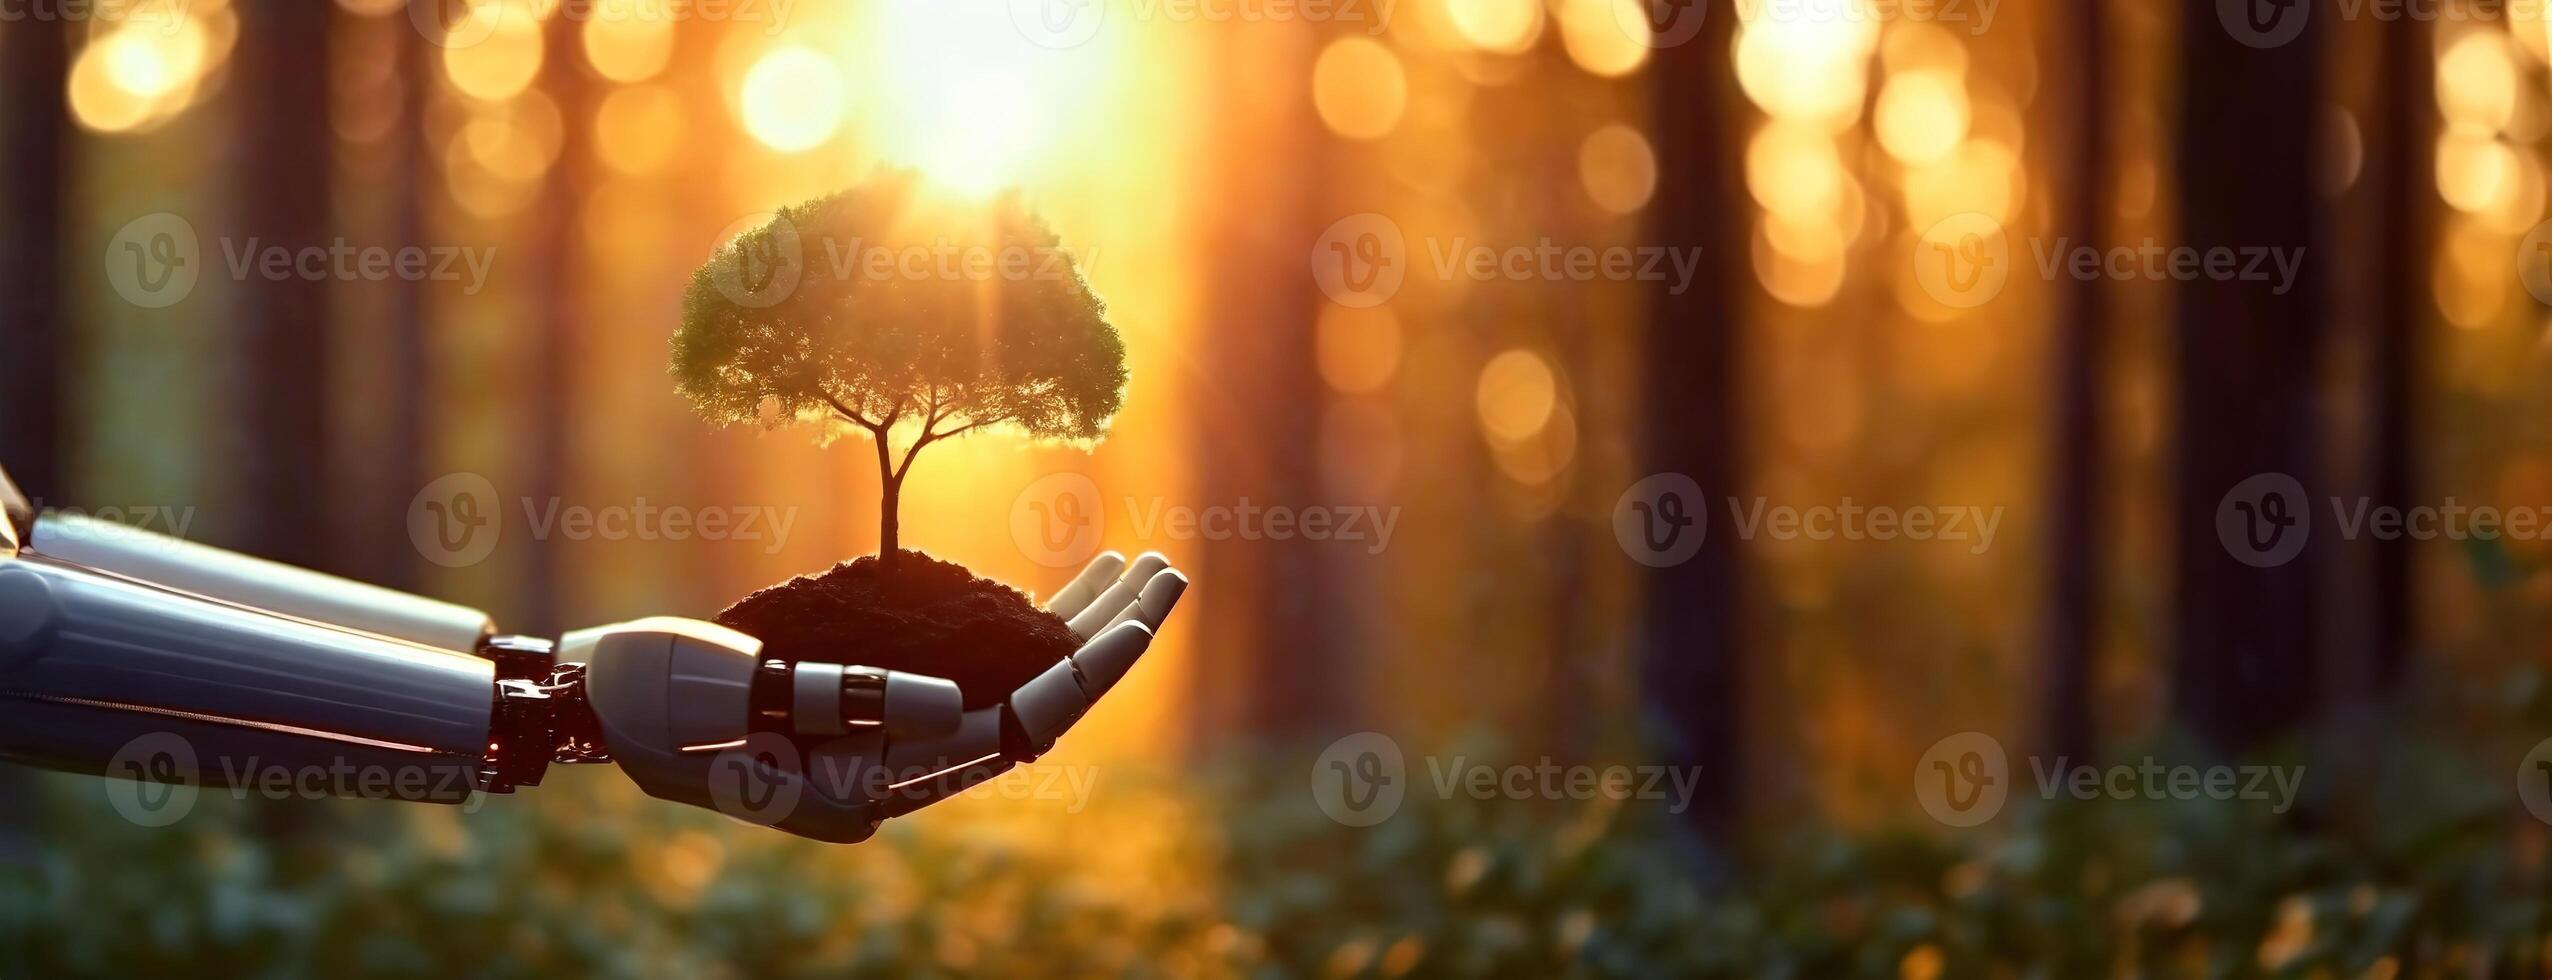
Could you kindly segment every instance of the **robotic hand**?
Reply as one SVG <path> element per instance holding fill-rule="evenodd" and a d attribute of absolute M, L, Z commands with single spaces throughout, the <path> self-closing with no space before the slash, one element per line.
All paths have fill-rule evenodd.
<path fill-rule="evenodd" d="M 711 624 L 679 619 L 649 619 L 568 634 L 558 646 L 559 660 L 583 666 L 583 693 L 596 729 L 548 721 L 514 728 L 532 733 L 530 757 L 549 750 L 572 759 L 597 741 L 646 792 L 822 840 L 853 842 L 866 838 L 881 821 L 947 798 L 1039 757 L 1132 667 L 1185 588 L 1187 579 L 1156 553 L 1132 561 L 1108 552 L 1097 557 L 1047 607 L 1067 620 L 1084 645 L 992 706 L 962 712 L 958 685 L 942 679 L 844 664 L 759 660 L 759 641 Z M 571 666 L 524 694 L 532 712 L 556 717 L 551 692 L 577 670 Z M 500 741 L 494 753 L 500 777 L 511 756 Z"/>
<path fill-rule="evenodd" d="M 838 663 L 764 661 L 757 639 L 704 621 L 659 617 L 572 632 L 558 639 L 499 635 L 484 613 L 73 515 L 37 512 L 0 471 L 0 758 L 74 772 L 244 788 L 283 773 L 293 786 L 344 795 L 449 803 L 539 783 L 549 764 L 616 762 L 645 792 L 824 841 L 864 841 L 880 823 L 964 791 L 1041 755 L 1135 665 L 1188 583 L 1157 553 L 1131 561 L 1103 552 L 1048 603 L 1085 645 L 992 706 L 966 711 L 953 681 L 859 665 L 855 642 Z M 139 765 L 130 747 L 164 732 L 185 749 L 178 764 Z"/>

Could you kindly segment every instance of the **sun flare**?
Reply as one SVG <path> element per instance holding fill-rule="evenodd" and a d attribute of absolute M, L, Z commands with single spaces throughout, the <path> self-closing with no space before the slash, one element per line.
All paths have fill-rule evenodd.
<path fill-rule="evenodd" d="M 820 54 L 808 48 L 793 45 L 776 48 L 755 64 L 744 80 L 741 98 L 746 129 L 766 144 L 789 153 L 809 149 L 829 139 L 841 123 L 843 95 L 839 71 Z"/>
<path fill-rule="evenodd" d="M 1058 137 L 1069 130 L 1061 116 L 1092 93 L 1086 68 L 1100 59 L 1091 50 L 1055 51 L 1032 45 L 996 4 L 894 3 L 877 6 L 876 46 L 870 52 L 880 91 L 895 93 L 876 110 L 878 149 L 882 158 L 919 167 L 948 187 L 979 194 L 1020 182 L 1051 160 Z"/>

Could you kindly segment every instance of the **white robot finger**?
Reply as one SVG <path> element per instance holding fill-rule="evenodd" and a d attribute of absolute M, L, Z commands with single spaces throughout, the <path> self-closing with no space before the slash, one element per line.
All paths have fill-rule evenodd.
<path fill-rule="evenodd" d="M 1011 751 L 1028 762 L 1050 750 L 1057 739 L 1086 714 L 1091 705 L 1132 667 L 1152 639 L 1151 629 L 1139 621 L 1114 625 L 1064 661 L 1057 663 L 1013 692 L 1007 703 L 1019 737 Z"/>
<path fill-rule="evenodd" d="M 1115 583 L 1125 568 L 1126 560 L 1122 554 L 1109 549 L 1100 553 L 1091 560 L 1072 582 L 1056 593 L 1047 604 L 1047 610 L 1054 615 L 1068 620 L 1082 611 L 1103 591 Z"/>
<path fill-rule="evenodd" d="M 1138 622 L 1157 632 L 1187 587 L 1188 581 L 1185 575 L 1173 567 L 1157 573 L 1143 587 L 1137 599 L 1123 610 L 1109 626 L 1113 627 L 1126 622 Z"/>
<path fill-rule="evenodd" d="M 1032 759 L 1050 749 L 1056 739 L 1086 712 L 1091 702 L 1079 674 L 1079 668 L 1069 657 L 1057 663 L 1013 692 L 1008 704 L 1025 743 L 1023 755 Z"/>
<path fill-rule="evenodd" d="M 1170 566 L 1169 559 L 1157 552 L 1145 552 L 1131 563 L 1124 576 L 1077 614 L 1069 618 L 1069 624 L 1075 635 L 1085 640 L 1095 636 L 1116 619 L 1118 613 L 1134 602 L 1143 586 L 1153 577 Z"/>
<path fill-rule="evenodd" d="M 789 693 L 788 724 L 797 733 L 810 736 L 841 735 L 872 728 L 883 729 L 890 737 L 934 737 L 955 731 L 962 715 L 962 692 L 955 682 L 942 678 L 862 666 L 803 661 L 792 664 L 766 662 L 762 670 L 786 673 Z"/>
<path fill-rule="evenodd" d="M 1111 628 L 1071 655 L 1085 698 L 1094 704 L 1129 672 L 1147 649 L 1153 638 L 1152 630 L 1140 623 L 1126 623 Z"/>

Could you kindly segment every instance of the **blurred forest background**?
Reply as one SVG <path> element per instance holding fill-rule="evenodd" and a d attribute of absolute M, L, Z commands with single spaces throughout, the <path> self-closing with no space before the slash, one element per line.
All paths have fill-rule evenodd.
<path fill-rule="evenodd" d="M 2215 0 L 1950 5 L 1660 5 L 1627 0 L 1412 0 L 1336 17 L 1177 17 L 1177 6 L 1114 1 L 1086 41 L 1052 46 L 995 0 L 608 5 L 556 0 L 140 0 L 113 16 L 0 18 L 0 463 L 48 505 L 182 508 L 191 538 L 487 608 L 509 632 L 544 633 L 647 614 L 706 616 L 749 590 L 874 548 L 875 473 L 866 453 L 697 423 L 665 377 L 666 345 L 688 275 L 738 223 L 900 162 L 962 187 L 1021 186 L 1081 259 L 1130 349 L 1128 406 L 1095 453 L 979 438 L 937 449 L 903 506 L 907 542 L 1041 594 L 1064 580 L 1013 541 L 1007 516 L 1037 477 L 1079 471 L 1105 492 L 1109 546 L 1168 550 L 1198 583 L 1142 672 L 1049 761 L 1102 774 L 1088 801 L 954 800 L 855 848 L 830 848 L 645 799 L 609 770 L 577 770 L 475 809 L 238 801 L 214 793 L 170 829 L 117 820 L 92 779 L 0 773 L 0 970 L 676 975 L 1673 973 L 1736 976 L 2536 976 L 2552 974 L 2552 830 L 2520 806 L 2510 775 L 2552 723 L 2552 553 L 2541 540 L 2314 540 L 2294 562 L 2252 568 L 2217 542 L 2218 501 L 2253 472 L 2371 501 L 2552 506 L 2552 345 L 2521 266 L 2546 212 L 2547 26 L 2538 5 L 2441 2 L 2395 19 L 2321 2 L 2291 41 L 2254 47 Z M 2021 803 L 1982 829 L 1949 831 L 1916 805 L 1916 759 L 1961 731 L 1989 732 L 2020 757 L 2277 762 L 2309 773 L 2295 810 L 2190 802 Z M 1718 499 L 2003 507 L 1997 547 L 1738 538 L 1720 510 L 1697 556 L 1662 570 L 1630 561 L 1610 531 L 1625 489 L 1671 471 Z M 785 543 L 505 538 L 484 563 L 445 569 L 409 543 L 410 502 L 448 472 L 483 474 L 510 500 L 790 509 Z M 1695 804 L 1436 799 L 1421 759 L 1700 766 Z M 2037 275 L 2030 241 L 2301 248 L 2295 289 Z M 1143 539 L 1123 502 L 1397 508 L 1392 544 Z M 1426 249 L 1456 241 L 1698 249 L 1693 282 L 1437 277 Z M 486 282 L 235 278 L 221 250 L 250 242 L 471 249 L 494 258 Z M 1304 777 L 1324 745 L 1370 729 L 1409 751 L 1410 803 L 1378 828 L 1324 818 Z M 2015 274 L 1992 303 L 1952 307 L 1916 281 L 1923 230 L 1967 212 L 2007 228 Z M 199 235 L 206 275 L 174 306 L 128 303 L 102 261 L 128 222 L 165 211 Z M 1311 271 L 1325 230 L 1373 211 L 1407 235 L 1410 276 L 1386 304 L 1340 305 Z"/>

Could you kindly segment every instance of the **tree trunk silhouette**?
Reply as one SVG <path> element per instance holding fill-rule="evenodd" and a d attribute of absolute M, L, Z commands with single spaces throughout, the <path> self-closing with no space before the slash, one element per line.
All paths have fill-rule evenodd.
<path fill-rule="evenodd" d="M 2350 344 L 2359 345 L 2348 396 L 2361 419 L 2332 469 L 2337 482 L 2378 510 L 2408 508 L 2421 492 L 2415 435 L 2426 350 L 2422 335 L 2433 317 L 2427 272 L 2437 241 L 2427 218 L 2435 122 L 2431 24 L 2404 21 L 2353 25 L 2337 31 L 2337 41 L 2373 69 L 2366 83 L 2342 97 L 2356 103 L 2366 134 L 2361 183 L 2332 198 L 2353 246 L 2336 257 L 2348 271 L 2334 293 L 2361 315 L 2340 317 Z M 2399 737 L 2413 664 L 2413 540 L 2397 535 L 2356 539 L 2333 549 L 2331 628 L 2323 686 L 2325 700 L 2311 762 L 2329 805 L 2323 809 L 2337 831 L 2362 837 L 2380 833 L 2397 792 L 2392 782 L 2405 760 Z"/>
<path fill-rule="evenodd" d="M 0 388 L 0 464 L 20 491 L 40 504 L 64 501 L 68 492 L 65 428 L 71 412 L 62 383 L 71 332 L 60 258 L 66 223 L 63 187 L 71 124 L 66 114 L 65 85 L 69 51 L 67 33 L 59 23 L 24 20 L 0 26 L 0 169 L 6 188 L 8 220 L 0 221 L 0 320 L 9 334 L 1 345 L 12 366 Z M 0 768 L 0 860 L 19 862 L 38 846 L 40 777 L 18 767 Z"/>
<path fill-rule="evenodd" d="M 330 546 L 330 402 L 329 282 L 299 276 L 253 277 L 236 285 L 232 328 L 238 337 L 239 451 L 232 456 L 239 548 L 285 563 L 338 574 L 356 574 Z M 241 190 L 232 230 L 238 243 L 293 250 L 326 246 L 331 239 L 330 190 L 334 165 L 328 72 L 333 5 L 294 0 L 254 0 L 240 5 L 235 90 L 226 100 L 242 133 L 236 175 Z M 255 822 L 261 835 L 277 843 L 309 837 L 326 824 L 324 807 L 310 800 L 260 807 Z M 199 262 L 219 263 L 224 244 L 208 234 L 201 243 Z"/>
<path fill-rule="evenodd" d="M 537 268 L 531 287 L 544 309 L 538 328 L 530 332 L 531 397 L 523 407 L 529 432 L 527 462 L 531 494 L 538 500 L 559 500 L 569 492 L 567 474 L 575 470 L 575 441 L 570 435 L 578 409 L 576 364 L 585 320 L 585 283 L 577 218 L 587 186 L 587 126 L 571 125 L 565 129 L 558 158 L 547 173 L 540 206 L 549 216 L 531 243 Z M 549 631 L 568 627 L 563 591 L 565 550 L 555 541 L 526 551 L 525 616 L 533 629 Z M 562 119 L 579 120 L 591 118 L 591 87 L 582 59 L 555 55 L 544 64 L 539 86 L 555 103 Z M 550 51 L 562 53 L 579 50 L 581 19 L 561 16 L 548 23 Z"/>
<path fill-rule="evenodd" d="M 384 442 L 371 461 L 382 473 L 376 486 L 387 488 L 367 511 L 375 516 L 362 533 L 390 536 L 390 545 L 368 549 L 376 553 L 372 572 L 376 584 L 411 592 L 423 586 L 419 556 L 414 548 L 397 546 L 411 496 L 432 480 L 425 471 L 428 452 L 427 369 L 425 286 L 413 280 L 399 279 L 384 284 L 391 298 L 385 344 L 391 375 L 389 390 L 381 394 L 389 403 Z M 436 184 L 435 155 L 424 121 L 429 88 L 433 83 L 435 49 L 405 23 L 392 26 L 398 60 L 395 71 L 400 91 L 390 185 L 392 242 L 402 247 L 424 245 L 423 204 L 427 188 Z"/>
<path fill-rule="evenodd" d="M 2100 471 L 2105 457 L 2101 416 L 2106 394 L 2108 316 L 2100 280 L 2080 277 L 2061 282 L 2052 348 L 2054 416 L 2050 428 L 2048 571 L 2039 700 L 2039 749 L 2052 757 L 2090 758 L 2096 742 L 2091 693 L 2102 564 Z M 2065 188 L 2056 213 L 2054 234 L 2094 246 L 2106 240 L 2110 148 L 2108 138 L 2105 7 L 2101 0 L 2081 0 L 2058 13 L 2060 49 L 2048 64 L 2073 66 L 2057 83 L 2065 87 L 2056 113 L 2073 148 L 2071 185 Z"/>
<path fill-rule="evenodd" d="M 2323 18 L 2308 18 L 2287 43 L 2252 48 L 2218 25 L 2216 0 L 2186 0 L 2177 174 L 2184 245 L 2200 250 L 2267 247 L 2302 250 L 2296 278 L 2282 294 L 2269 282 L 2199 276 L 2178 283 L 2176 410 L 2174 700 L 2179 719 L 2218 752 L 2241 752 L 2291 732 L 2315 712 L 2319 688 L 2317 586 L 2323 560 L 2308 523 L 2278 525 L 2273 507 L 2285 507 L 2288 521 L 2309 521 L 2319 473 L 2316 379 L 2326 338 L 2322 239 L 2313 180 L 2322 117 Z M 2227 499 L 2246 479 L 2280 473 L 2302 487 L 2301 498 L 2272 502 L 2253 484 L 2243 500 Z M 2300 551 L 2280 562 L 2280 550 L 2299 544 Z M 2291 486 L 2273 496 L 2296 497 Z"/>
<path fill-rule="evenodd" d="M 1214 199 L 1252 202 L 1249 208 L 1219 209 L 1200 234 L 1211 297 L 1198 315 L 1217 327 L 1202 332 L 1186 398 L 1213 408 L 1200 418 L 1192 463 L 1198 476 L 1193 491 L 1201 501 L 1299 508 L 1319 502 L 1319 409 L 1332 398 L 1316 370 L 1312 330 L 1325 299 L 1309 275 L 1271 275 L 1268 256 L 1307 256 L 1330 223 L 1365 209 L 1332 192 L 1332 142 L 1306 100 L 1269 98 L 1263 79 L 1308 72 L 1319 50 L 1311 32 L 1248 30 L 1235 26 L 1221 36 L 1230 68 L 1218 73 L 1221 99 L 1240 110 L 1218 115 L 1213 140 L 1236 149 L 1212 172 Z M 1199 648 L 1223 653 L 1234 669 L 1201 678 L 1194 714 L 1197 730 L 1211 737 L 1264 734 L 1326 741 L 1356 730 L 1347 726 L 1365 714 L 1372 641 L 1356 621 L 1352 567 L 1335 547 L 1297 537 L 1288 541 L 1194 542 L 1178 561 L 1214 588 L 1190 593 Z"/>
<path fill-rule="evenodd" d="M 1661 283 L 1650 288 L 1644 379 L 1644 474 L 1682 474 L 1698 486 L 1700 499 L 1682 502 L 1686 510 L 1697 515 L 1742 491 L 1739 371 L 1745 272 L 1747 197 L 1734 186 L 1736 141 L 1743 137 L 1730 99 L 1735 87 L 1728 51 L 1732 17 L 1706 17 L 1697 39 L 1658 48 L 1652 78 L 1659 180 L 1649 219 L 1651 244 L 1703 250 L 1691 287 L 1678 292 Z M 1721 842 L 1739 815 L 1744 736 L 1740 610 L 1740 552 L 1733 532 L 1705 533 L 1690 559 L 1646 570 L 1638 656 L 1646 699 L 1643 721 L 1663 763 L 1698 770 L 1699 787 L 1684 818 L 1706 844 Z M 1700 16 L 1697 5 L 1669 10 L 1674 17 Z"/>
<path fill-rule="evenodd" d="M 881 495 L 879 515 L 879 571 L 882 576 L 891 577 L 897 569 L 900 552 L 900 522 L 899 515 L 901 482 L 891 465 L 891 455 L 884 432 L 876 432 L 874 438 L 878 460 Z"/>
<path fill-rule="evenodd" d="M 344 573 L 328 545 L 329 468 L 329 283 L 290 275 L 240 283 L 236 323 L 242 360 L 243 450 L 236 459 L 243 547 L 282 562 Z M 238 175 L 244 186 L 237 213 L 238 241 L 291 249 L 324 247 L 330 236 L 329 202 L 334 148 L 327 76 L 332 5 L 298 0 L 255 0 L 241 5 L 235 105 L 245 127 Z M 218 243 L 205 241 L 206 261 L 218 260 Z"/>
<path fill-rule="evenodd" d="M 0 29 L 0 111 L 0 179 L 7 179 L 8 219 L 0 222 L 0 323 L 7 323 L 6 355 L 14 367 L 0 387 L 0 462 L 23 493 L 40 503 L 59 503 L 65 494 L 66 464 L 63 430 L 68 414 L 61 377 L 66 366 L 69 333 L 60 259 L 65 225 L 63 182 L 70 124 L 65 112 L 66 32 L 60 24 L 26 19 Z"/>
<path fill-rule="evenodd" d="M 2371 145 L 2369 174 L 2378 214 L 2379 259 L 2375 309 L 2367 361 L 2371 374 L 2370 446 L 2372 507 L 2407 508 L 2419 492 L 2414 436 L 2417 423 L 2418 380 L 2426 350 L 2419 337 L 2428 317 L 2426 266 L 2434 245 L 2422 208 L 2430 184 L 2432 32 L 2419 22 L 2380 24 L 2381 127 Z M 2399 690 L 2407 667 L 2412 625 L 2412 541 L 2404 535 L 2370 541 L 2371 628 L 2367 693 L 2386 698 Z"/>

